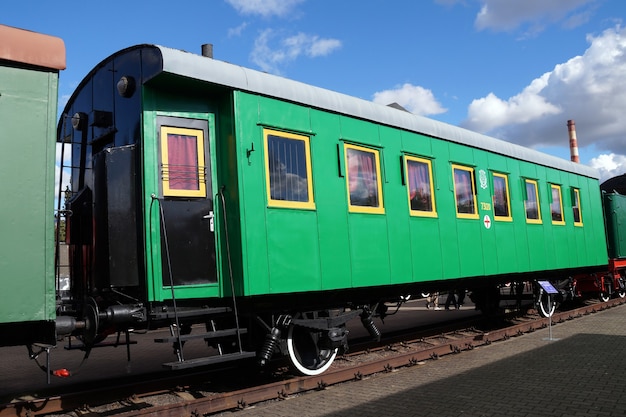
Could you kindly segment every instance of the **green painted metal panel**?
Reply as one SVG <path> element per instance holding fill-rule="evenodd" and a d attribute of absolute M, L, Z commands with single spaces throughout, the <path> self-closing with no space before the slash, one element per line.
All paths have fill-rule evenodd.
<path fill-rule="evenodd" d="M 264 157 L 262 128 L 259 124 L 259 100 L 257 96 L 240 93 L 235 93 L 234 97 L 235 115 L 235 131 L 238 148 L 237 159 L 243 162 L 238 164 L 239 193 L 238 198 L 241 205 L 241 214 L 240 214 L 242 250 L 241 257 L 243 261 L 242 268 L 243 291 L 245 295 L 262 294 L 269 294 L 271 290 L 269 274 L 266 215 L 267 204 L 265 186 Z M 256 149 L 248 156 L 245 150 Z"/>
<path fill-rule="evenodd" d="M 0 255 L 0 280 L 2 288 L 0 295 L 0 322 L 7 322 L 50 320 L 55 319 L 54 246 L 54 184 L 55 128 L 58 73 L 11 67 L 0 67 L 0 140 L 2 147 L 0 154 L 0 178 L 18 178 L 19 180 L 0 182 L 0 189 L 3 199 L 0 209 Z"/>
<path fill-rule="evenodd" d="M 438 218 L 427 217 L 409 216 L 409 224 L 407 229 L 409 234 L 407 240 L 411 251 L 409 260 L 412 270 L 412 282 L 419 282 L 435 280 L 443 277 L 442 251 L 439 243 L 441 239 L 440 230 L 440 213 Z M 405 154 L 431 159 L 433 163 L 433 177 L 435 192 L 436 194 L 440 184 L 439 174 L 435 169 L 440 161 L 439 157 L 435 158 L 431 138 L 403 131 L 401 149 Z M 408 210 L 408 197 L 406 188 L 402 186 L 402 199 L 405 203 L 399 206 L 404 211 L 395 216 L 399 218 L 405 217 Z M 440 212 L 439 200 L 436 200 L 436 210 Z"/>
<path fill-rule="evenodd" d="M 440 245 L 440 258 L 443 268 L 442 278 L 458 277 L 461 273 L 461 268 L 457 236 L 458 234 L 458 223 L 456 220 L 456 215 L 454 193 L 454 187 L 451 178 L 451 169 L 449 149 L 449 143 L 437 140 L 432 140 L 432 149 L 433 153 L 436 157 L 433 166 L 435 181 L 435 195 L 437 202 L 439 233 L 439 240 L 434 245 Z"/>
<path fill-rule="evenodd" d="M 388 233 L 389 256 L 390 266 L 389 264 L 390 283 L 405 283 L 412 280 L 413 274 L 412 252 L 411 248 L 410 219 L 407 215 L 409 208 L 407 193 L 404 183 L 402 161 L 400 157 L 403 152 L 403 137 L 400 131 L 381 125 L 379 132 L 380 136 L 385 138 L 384 156 L 390 155 L 385 158 L 384 168 L 385 172 L 385 181 L 384 186 L 385 198 L 394 203 L 386 206 L 385 211 Z M 392 155 L 396 155 L 395 159 Z"/>
<path fill-rule="evenodd" d="M 390 259 L 387 224 L 385 216 L 365 213 L 350 213 L 349 229 L 352 278 L 352 287 L 385 285 L 390 283 Z"/>
<path fill-rule="evenodd" d="M 345 192 L 345 179 L 338 174 L 338 144 L 328 138 L 338 138 L 340 134 L 339 116 L 315 110 L 311 110 L 311 129 L 316 133 L 311 142 L 312 164 L 314 179 L 315 195 L 319 234 L 319 247 L 320 265 L 322 277 L 322 288 L 330 290 L 351 287 L 351 264 L 347 214 L 348 208 Z M 334 169 L 333 164 L 329 161 L 334 161 Z"/>
<path fill-rule="evenodd" d="M 273 208 L 266 211 L 268 257 L 270 288 L 269 293 L 309 291 L 322 289 L 319 256 L 319 240 L 317 230 L 317 214 L 313 211 Z"/>

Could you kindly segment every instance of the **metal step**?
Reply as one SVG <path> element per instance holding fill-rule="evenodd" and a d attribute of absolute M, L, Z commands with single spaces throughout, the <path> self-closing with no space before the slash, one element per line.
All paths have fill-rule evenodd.
<path fill-rule="evenodd" d="M 217 330 L 212 332 L 192 334 L 180 335 L 180 340 L 184 341 L 196 339 L 217 339 L 234 336 L 237 334 L 237 329 L 227 329 L 223 330 Z M 156 338 L 153 340 L 157 343 L 171 343 L 179 341 L 179 337 L 175 336 L 170 336 L 168 337 L 160 338 Z M 248 329 L 243 328 L 239 330 L 239 334 L 246 334 Z"/>
<path fill-rule="evenodd" d="M 256 352 L 243 351 L 245 352 L 238 352 L 220 355 L 190 359 L 188 360 L 174 362 L 164 363 L 163 367 L 173 370 L 187 369 L 190 368 L 204 366 L 226 362 L 248 358 L 256 357 Z"/>

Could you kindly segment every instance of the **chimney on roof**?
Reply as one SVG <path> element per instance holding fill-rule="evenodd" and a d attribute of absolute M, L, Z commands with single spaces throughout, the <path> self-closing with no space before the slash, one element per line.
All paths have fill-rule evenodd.
<path fill-rule="evenodd" d="M 202 56 L 210 58 L 213 58 L 213 44 L 202 44 L 201 49 Z"/>
<path fill-rule="evenodd" d="M 579 161 L 579 155 L 577 141 L 576 133 L 575 124 L 574 120 L 568 120 L 567 124 L 568 128 L 569 136 L 570 149 L 571 161 L 578 163 Z"/>

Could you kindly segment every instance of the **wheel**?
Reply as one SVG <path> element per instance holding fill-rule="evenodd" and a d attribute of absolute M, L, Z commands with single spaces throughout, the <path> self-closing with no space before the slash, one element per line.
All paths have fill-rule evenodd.
<path fill-rule="evenodd" d="M 323 335 L 323 331 L 292 325 L 289 326 L 287 341 L 288 351 L 290 359 L 293 365 L 302 375 L 313 376 L 321 374 L 327 370 L 333 362 L 337 354 L 338 348 L 332 349 L 324 348 L 320 346 L 320 340 Z"/>
<path fill-rule="evenodd" d="M 611 297 L 610 292 L 606 291 L 600 291 L 599 293 L 599 297 L 603 302 L 607 302 L 609 301 Z"/>
<path fill-rule="evenodd" d="M 540 290 L 536 300 L 537 309 L 539 313 L 542 317 L 550 317 L 554 314 L 556 307 L 555 303 L 552 297 L 544 291 Z"/>
<path fill-rule="evenodd" d="M 626 298 L 626 290 L 622 289 L 620 289 L 617 293 L 620 299 L 621 298 Z"/>

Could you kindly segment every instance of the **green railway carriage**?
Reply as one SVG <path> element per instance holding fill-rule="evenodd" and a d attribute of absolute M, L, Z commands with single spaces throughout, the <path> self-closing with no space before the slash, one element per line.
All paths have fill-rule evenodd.
<path fill-rule="evenodd" d="M 54 235 L 53 198 L 54 190 L 55 122 L 57 115 L 57 91 L 59 71 L 65 68 L 65 50 L 63 41 L 59 38 L 0 25 L 0 132 L 1 151 L 0 155 L 0 176 L 3 180 L 0 187 L 3 200 L 0 206 L 0 313 L 0 346 L 29 343 L 34 341 L 54 343 L 55 326 Z"/>
<path fill-rule="evenodd" d="M 374 336 L 377 332 L 370 319 L 382 302 L 423 289 L 471 287 L 478 293 L 506 281 L 567 278 L 573 271 L 593 271 L 606 266 L 607 256 L 600 191 L 594 169 L 388 107 L 189 53 L 153 45 L 141 45 L 118 52 L 100 63 L 82 82 L 67 104 L 58 127 L 59 141 L 72 142 L 72 193 L 69 224 L 75 309 L 88 324 L 87 342 L 95 342 L 107 324 L 176 322 L 180 330 L 185 319 L 213 324 L 225 322 L 208 317 L 219 307 L 234 314 L 236 334 L 241 337 L 239 319 L 254 318 L 263 323 L 261 358 L 267 360 L 285 338 L 294 364 L 305 373 L 323 372 L 346 339 L 345 322 L 359 314 Z M 310 337 L 317 348 L 315 362 L 306 364 L 303 340 Z M 327 318 L 334 308 L 349 311 Z M 173 339 L 180 345 L 185 333 Z"/>

